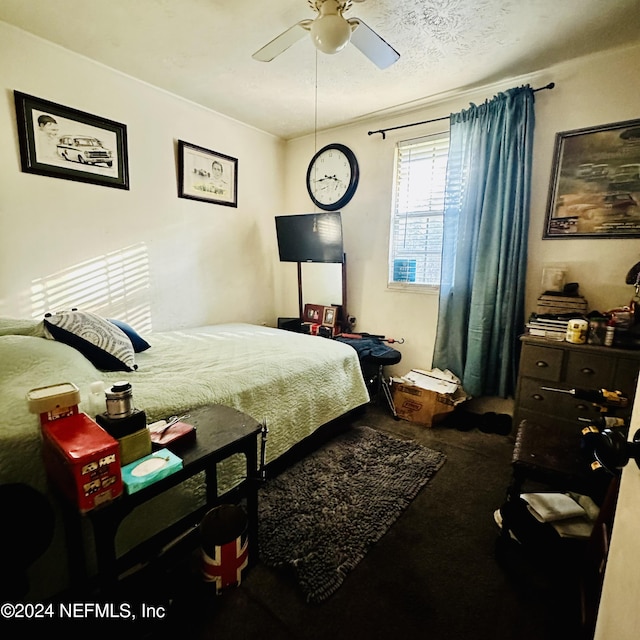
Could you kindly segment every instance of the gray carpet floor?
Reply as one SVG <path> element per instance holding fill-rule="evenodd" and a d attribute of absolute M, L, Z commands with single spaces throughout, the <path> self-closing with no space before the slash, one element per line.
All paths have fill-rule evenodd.
<path fill-rule="evenodd" d="M 352 424 L 366 425 L 397 436 L 415 440 L 448 456 L 445 464 L 389 530 L 328 600 L 318 604 L 306 604 L 292 575 L 258 564 L 247 574 L 241 585 L 218 596 L 188 582 L 175 602 L 170 620 L 149 634 L 148 638 L 177 637 L 187 640 L 285 640 L 425 638 L 432 640 L 543 640 L 584 638 L 579 623 L 580 612 L 578 592 L 573 576 L 554 560 L 531 555 L 516 544 L 497 560 L 496 547 L 499 531 L 492 514 L 502 503 L 510 477 L 510 462 L 514 434 L 501 435 L 473 428 L 461 431 L 452 426 L 426 428 L 404 421 L 395 421 L 386 408 L 372 405 L 353 419 Z"/>

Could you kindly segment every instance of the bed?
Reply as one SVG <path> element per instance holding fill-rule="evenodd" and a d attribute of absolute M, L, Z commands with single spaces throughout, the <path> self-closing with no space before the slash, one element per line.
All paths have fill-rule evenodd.
<path fill-rule="evenodd" d="M 80 410 L 91 414 L 88 404 L 92 382 L 103 381 L 106 387 L 124 379 L 132 384 L 134 406 L 145 411 L 148 423 L 210 403 L 224 404 L 245 412 L 268 427 L 266 463 L 273 462 L 324 425 L 370 401 L 355 349 L 334 340 L 249 324 L 233 323 L 154 333 L 142 337 L 151 347 L 140 351 L 132 347 L 138 336 L 132 328 L 119 322 L 117 340 L 124 335 L 132 346 L 125 357 L 118 353 L 122 366 L 110 371 L 97 367 L 94 358 L 71 340 L 66 340 L 46 321 L 0 319 L 0 405 L 3 417 L 0 426 L 0 483 L 24 483 L 50 495 L 40 457 L 40 426 L 38 416 L 29 412 L 26 396 L 30 389 L 71 381 L 79 388 L 81 399 Z M 178 518 L 195 502 L 204 500 L 202 481 L 188 484 L 137 509 L 123 523 L 116 540 L 119 555 Z M 30 600 L 48 597 L 64 589 L 68 583 L 62 526 L 58 516 L 52 546 L 30 567 Z M 220 469 L 218 482 L 222 493 L 238 482 L 241 465 L 232 461 Z"/>

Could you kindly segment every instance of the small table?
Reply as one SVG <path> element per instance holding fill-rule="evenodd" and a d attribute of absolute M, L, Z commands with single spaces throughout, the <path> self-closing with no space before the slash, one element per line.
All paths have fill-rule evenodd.
<path fill-rule="evenodd" d="M 196 438 L 193 442 L 170 448 L 184 461 L 182 469 L 130 495 L 125 493 L 120 497 L 85 514 L 92 524 L 95 544 L 99 586 L 103 588 L 117 583 L 120 573 L 125 569 L 136 565 L 150 548 L 159 548 L 195 528 L 209 509 L 222 501 L 217 492 L 216 468 L 218 463 L 236 454 L 244 454 L 246 461 L 246 480 L 233 490 L 239 491 L 246 497 L 248 524 L 249 566 L 258 560 L 257 538 L 258 526 L 258 434 L 266 435 L 266 428 L 248 415 L 229 407 L 221 405 L 208 405 L 190 411 L 188 422 L 196 427 Z M 205 474 L 206 490 L 206 504 L 143 542 L 120 558 L 116 557 L 115 538 L 119 527 L 124 518 L 138 506 L 174 487 L 203 470 Z M 84 540 L 79 526 L 72 528 L 67 525 L 70 564 L 79 547 L 84 550 Z M 71 567 L 72 580 L 77 582 L 80 570 L 86 579 L 86 565 L 80 569 L 75 563 Z M 67 514 L 66 521 L 69 526 L 71 520 L 80 525 L 79 511 Z"/>

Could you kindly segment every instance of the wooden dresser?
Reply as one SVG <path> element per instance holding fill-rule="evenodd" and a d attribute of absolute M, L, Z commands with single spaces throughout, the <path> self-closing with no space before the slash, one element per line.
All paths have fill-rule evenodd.
<path fill-rule="evenodd" d="M 544 390 L 541 387 L 553 387 L 567 390 L 573 388 L 619 390 L 629 397 L 628 409 L 619 409 L 611 415 L 626 417 L 630 415 L 640 369 L 640 351 L 588 345 L 577 345 L 566 342 L 558 342 L 526 335 L 521 338 L 522 346 L 514 410 L 514 425 L 519 425 L 523 418 L 538 423 L 543 422 L 574 427 L 580 424 L 577 418 L 591 418 L 599 415 L 599 410 L 591 403 L 567 394 Z"/>

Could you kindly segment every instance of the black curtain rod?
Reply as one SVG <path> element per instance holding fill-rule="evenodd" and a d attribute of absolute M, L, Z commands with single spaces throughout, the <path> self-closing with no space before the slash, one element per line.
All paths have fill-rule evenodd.
<path fill-rule="evenodd" d="M 431 119 L 419 122 L 412 123 L 368 132 L 368 135 L 372 136 L 371 135 L 379 133 L 382 135 L 382 140 L 386 139 L 386 132 L 394 130 L 406 128 L 439 121 L 448 120 L 451 116 L 444 116 L 437 118 Z M 545 86 L 533 90 L 534 93 L 543 90 L 552 89 L 556 86 L 554 82 L 551 82 Z"/>

